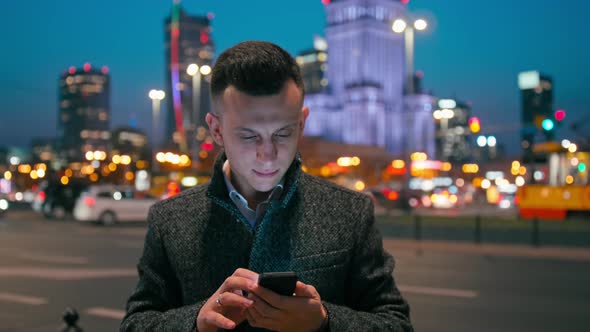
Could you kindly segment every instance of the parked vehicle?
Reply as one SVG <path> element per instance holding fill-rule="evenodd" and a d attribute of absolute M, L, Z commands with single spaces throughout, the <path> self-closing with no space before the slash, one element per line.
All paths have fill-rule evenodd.
<path fill-rule="evenodd" d="M 149 209 L 158 199 L 145 192 L 136 190 L 130 186 L 96 185 L 90 187 L 82 193 L 76 202 L 73 214 L 75 219 L 81 221 L 99 222 L 104 225 L 110 225 L 124 221 L 146 221 Z"/>
<path fill-rule="evenodd" d="M 88 186 L 85 182 L 72 179 L 66 186 L 56 180 L 46 181 L 41 184 L 37 193 L 34 197 L 31 205 L 34 210 L 43 214 L 46 219 L 62 219 L 68 214 L 72 214 L 76 200 L 80 195 Z"/>

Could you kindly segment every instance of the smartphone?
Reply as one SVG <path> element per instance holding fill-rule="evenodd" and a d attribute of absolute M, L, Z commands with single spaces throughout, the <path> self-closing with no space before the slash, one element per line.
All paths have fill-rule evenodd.
<path fill-rule="evenodd" d="M 293 272 L 267 272 L 259 275 L 258 285 L 265 288 L 270 290 L 280 295 L 287 296 L 292 296 L 295 290 L 297 279 L 298 281 L 296 274 Z"/>

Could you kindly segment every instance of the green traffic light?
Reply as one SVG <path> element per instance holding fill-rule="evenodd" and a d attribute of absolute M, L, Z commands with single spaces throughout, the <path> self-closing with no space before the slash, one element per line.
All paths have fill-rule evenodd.
<path fill-rule="evenodd" d="M 554 127 L 554 122 L 550 119 L 544 119 L 541 124 L 543 129 L 547 131 L 549 131 L 553 129 Z"/>
<path fill-rule="evenodd" d="M 586 170 L 586 164 L 584 163 L 579 163 L 578 166 L 578 171 L 581 172 L 585 172 Z"/>

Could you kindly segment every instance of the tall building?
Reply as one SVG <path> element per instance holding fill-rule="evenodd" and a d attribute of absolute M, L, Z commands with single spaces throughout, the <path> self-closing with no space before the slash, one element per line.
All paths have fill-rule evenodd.
<path fill-rule="evenodd" d="M 31 148 L 32 162 L 50 162 L 55 159 L 55 138 L 45 138 L 37 137 L 32 139 L 31 144 Z"/>
<path fill-rule="evenodd" d="M 306 94 L 317 94 L 325 91 L 328 84 L 326 76 L 327 64 L 327 46 L 326 41 L 319 37 L 315 37 L 314 42 L 314 48 L 300 53 L 296 58 L 296 60 L 301 69 L 301 73 L 305 91 Z"/>
<path fill-rule="evenodd" d="M 419 148 L 404 138 L 410 135 L 421 135 L 420 143 L 424 137 L 424 144 L 419 144 L 420 151 L 433 150 L 432 97 L 420 94 L 408 96 L 409 100 L 405 101 L 404 90 L 405 74 L 404 42 L 403 35 L 394 33 L 392 27 L 393 20 L 406 16 L 406 1 L 396 0 L 325 0 L 327 17 L 326 39 L 329 49 L 327 64 L 327 90 L 320 94 L 306 95 L 306 104 L 312 109 L 305 134 L 350 144 L 373 145 L 383 147 L 390 153 L 398 156 L 408 153 L 410 149 Z"/>
<path fill-rule="evenodd" d="M 471 145 L 470 140 L 471 132 L 469 126 L 469 121 L 471 114 L 471 109 L 469 105 L 465 103 L 458 102 L 452 99 L 442 99 L 438 101 L 438 108 L 433 113 L 436 126 L 436 144 L 438 153 L 437 158 L 444 161 L 457 162 L 463 162 L 471 159 Z"/>
<path fill-rule="evenodd" d="M 166 118 L 165 143 L 172 143 L 186 151 L 199 144 L 198 139 L 199 127 L 206 127 L 205 116 L 210 109 L 210 96 L 209 87 L 210 77 L 199 72 L 194 77 L 187 73 L 187 68 L 193 63 L 200 67 L 206 65 L 211 66 L 214 56 L 214 45 L 211 35 L 211 24 L 212 15 L 202 16 L 188 15 L 176 1 L 172 8 L 171 16 L 165 19 L 165 50 L 167 86 L 166 90 L 167 109 Z"/>
<path fill-rule="evenodd" d="M 433 111 L 435 108 L 436 98 L 428 94 L 421 93 L 420 89 L 414 89 L 419 93 L 410 95 L 406 95 L 404 99 L 403 120 L 405 133 L 403 138 L 404 155 L 407 156 L 414 152 L 425 152 L 429 158 L 435 159 L 436 153 L 436 132 L 435 123 L 433 120 Z M 414 82 L 420 82 L 415 80 Z"/>
<path fill-rule="evenodd" d="M 522 94 L 522 106 L 521 119 L 522 123 L 521 138 L 521 144 L 524 151 L 524 158 L 527 162 L 533 155 L 532 149 L 534 144 L 543 141 L 553 140 L 554 130 L 543 130 L 544 126 L 542 122 L 546 119 L 551 119 L 553 111 L 553 84 L 551 78 L 536 71 L 519 72 L 518 79 L 518 84 Z"/>
<path fill-rule="evenodd" d="M 110 119 L 110 78 L 106 65 L 99 69 L 86 62 L 82 68 L 71 67 L 63 72 L 59 79 L 59 91 L 57 149 L 58 159 L 64 163 L 75 162 L 84 160 L 84 156 L 87 151 L 108 151 L 110 135 L 109 129 Z"/>
<path fill-rule="evenodd" d="M 151 162 L 150 157 L 150 152 L 148 146 L 148 136 L 138 129 L 126 126 L 117 128 L 112 133 L 112 137 L 111 141 L 113 154 L 120 154 L 129 155 L 134 162 L 142 160 Z"/>

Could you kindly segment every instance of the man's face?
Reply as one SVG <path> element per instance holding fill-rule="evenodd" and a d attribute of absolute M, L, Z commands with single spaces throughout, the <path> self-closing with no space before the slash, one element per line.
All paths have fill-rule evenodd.
<path fill-rule="evenodd" d="M 288 80 L 279 94 L 268 96 L 251 96 L 241 92 L 231 85 L 218 97 L 214 101 L 214 108 L 218 117 L 211 114 L 207 114 L 207 121 L 213 137 L 218 145 L 223 146 L 230 164 L 233 184 L 248 200 L 253 199 L 259 194 L 269 192 L 278 184 L 292 162 L 296 153 L 299 140 L 302 135 L 305 121 L 309 112 L 307 107 L 302 107 L 301 92 L 293 81 Z"/>

